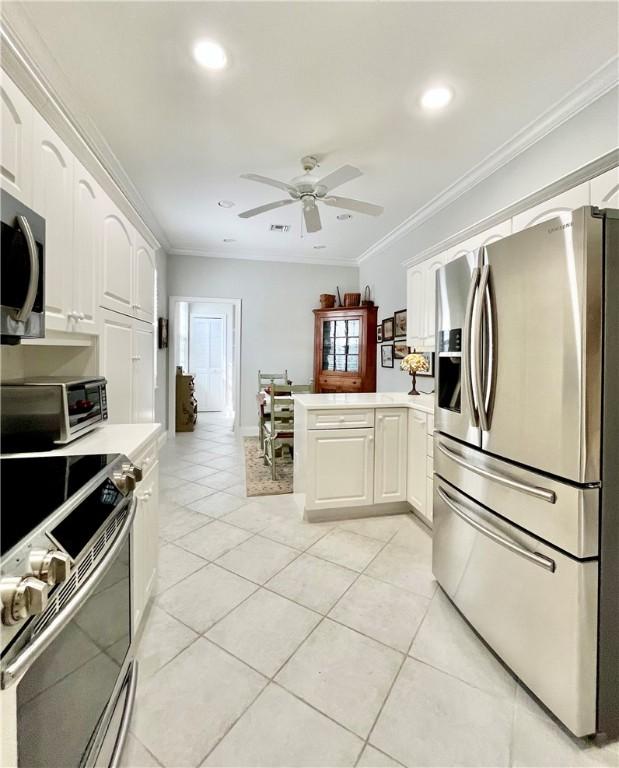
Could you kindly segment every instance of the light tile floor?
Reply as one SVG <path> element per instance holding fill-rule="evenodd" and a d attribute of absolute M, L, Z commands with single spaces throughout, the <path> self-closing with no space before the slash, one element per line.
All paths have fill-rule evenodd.
<path fill-rule="evenodd" d="M 140 679 L 132 730 L 123 759 L 124 768 L 200 766 L 608 766 L 619 768 L 619 742 L 599 746 L 590 741 L 574 739 L 543 710 L 476 636 L 437 587 L 431 573 L 431 539 L 426 529 L 410 515 L 322 524 L 305 524 L 297 496 L 245 497 L 242 443 L 223 420 L 201 418 L 194 434 L 180 434 L 165 446 L 161 456 L 161 542 L 158 585 L 139 649 Z"/>

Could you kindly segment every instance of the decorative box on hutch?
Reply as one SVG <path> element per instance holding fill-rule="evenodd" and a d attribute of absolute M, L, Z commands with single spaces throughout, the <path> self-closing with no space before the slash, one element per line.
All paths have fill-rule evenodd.
<path fill-rule="evenodd" d="M 329 309 L 315 309 L 314 368 L 315 393 L 356 392 L 374 392 L 376 388 L 376 328 L 377 306 L 360 306 Z"/>

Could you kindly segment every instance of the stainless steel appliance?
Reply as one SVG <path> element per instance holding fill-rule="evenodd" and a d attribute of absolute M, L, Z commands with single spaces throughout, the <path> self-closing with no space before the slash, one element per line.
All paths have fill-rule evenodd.
<path fill-rule="evenodd" d="M 73 768 L 78 766 L 117 765 L 128 728 L 137 680 L 137 669 L 132 650 L 131 604 L 131 532 L 135 509 L 133 491 L 142 473 L 121 455 L 78 455 L 45 457 L 3 458 L 0 462 L 2 498 L 0 584 L 1 608 L 0 684 L 3 690 L 15 685 L 18 766 Z M 54 713 L 62 712 L 61 727 Z"/>
<path fill-rule="evenodd" d="M 66 444 L 95 428 L 100 423 L 108 418 L 106 387 L 106 379 L 102 377 L 39 377 L 3 383 L 0 387 L 2 450 L 6 452 L 39 450 L 50 444 Z"/>
<path fill-rule="evenodd" d="M 619 410 L 619 212 L 585 207 L 534 226 L 445 265 L 437 274 L 437 336 L 438 366 L 435 408 L 434 519 L 433 571 L 442 588 L 478 632 L 534 694 L 576 735 L 619 732 Z"/>
<path fill-rule="evenodd" d="M 45 236 L 45 220 L 4 190 L 0 190 L 1 212 L 0 301 L 0 343 L 5 344 L 18 344 L 22 338 L 40 338 L 45 336 L 44 264 Z"/>

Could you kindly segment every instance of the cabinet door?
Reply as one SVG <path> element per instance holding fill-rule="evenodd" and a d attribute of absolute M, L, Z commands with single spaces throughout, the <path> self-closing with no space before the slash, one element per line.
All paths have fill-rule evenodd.
<path fill-rule="evenodd" d="M 425 508 L 422 513 L 427 523 L 432 525 L 433 521 L 433 477 L 428 476 L 426 479 L 426 499 Z"/>
<path fill-rule="evenodd" d="M 145 577 L 144 581 L 145 587 L 145 601 L 149 599 L 153 593 L 156 579 L 159 548 L 159 462 L 157 461 L 152 466 L 148 473 L 147 501 L 148 505 L 147 516 L 145 520 Z"/>
<path fill-rule="evenodd" d="M 134 286 L 134 292 L 133 313 L 135 317 L 152 323 L 154 318 L 154 304 L 155 264 L 155 254 L 143 239 L 137 234 L 137 239 L 135 255 Z"/>
<path fill-rule="evenodd" d="M 424 269 L 424 341 L 422 347 L 422 351 L 434 351 L 435 347 L 435 330 L 436 318 L 435 314 L 436 302 L 436 273 L 440 267 L 444 265 L 444 254 L 440 254 L 423 263 Z"/>
<path fill-rule="evenodd" d="M 472 251 L 508 236 L 512 233 L 512 220 L 509 219 L 472 237 L 449 249 L 445 254 L 445 264 L 461 256 L 466 255 Z"/>
<path fill-rule="evenodd" d="M 369 505 L 374 503 L 374 428 L 359 429 L 316 430 L 308 431 L 307 448 L 307 472 L 306 509 L 311 510 Z"/>
<path fill-rule="evenodd" d="M 407 271 L 407 345 L 418 350 L 423 346 L 425 333 L 424 320 L 424 290 L 425 288 L 423 263 L 409 268 Z"/>
<path fill-rule="evenodd" d="M 34 108 L 8 76 L 2 70 L 0 82 L 0 110 L 1 139 L 0 172 L 1 186 L 29 207 L 33 207 L 32 197 L 33 163 L 33 130 Z"/>
<path fill-rule="evenodd" d="M 146 553 L 145 540 L 147 527 L 146 522 L 148 515 L 148 501 L 141 490 L 136 494 L 137 502 L 136 511 L 132 528 L 131 557 L 132 617 L 132 636 L 137 634 L 146 606 Z"/>
<path fill-rule="evenodd" d="M 423 515 L 426 510 L 426 457 L 427 435 L 427 417 L 425 413 L 411 409 L 408 412 L 408 446 L 407 469 L 407 502 Z"/>
<path fill-rule="evenodd" d="M 104 202 L 102 245 L 102 265 L 100 305 L 106 308 L 129 315 L 133 315 L 133 263 L 134 233 L 127 220 L 106 195 Z"/>
<path fill-rule="evenodd" d="M 133 319 L 121 314 L 106 310 L 100 310 L 100 370 L 102 375 L 106 377 L 107 383 L 108 419 L 110 423 L 132 423 L 132 403 L 133 373 L 132 369 Z"/>
<path fill-rule="evenodd" d="M 376 409 L 375 424 L 375 453 L 374 502 L 379 503 L 406 501 L 407 473 L 407 409 Z"/>
<path fill-rule="evenodd" d="M 154 421 L 154 333 L 153 325 L 139 320 L 133 320 L 133 349 L 131 359 L 133 379 L 132 392 L 133 404 L 131 421 L 134 423 Z"/>
<path fill-rule="evenodd" d="M 589 205 L 590 195 L 590 187 L 589 182 L 585 182 L 520 214 L 512 218 L 512 228 L 514 233 L 557 216 L 564 212 L 568 212 L 585 205 Z"/>
<path fill-rule="evenodd" d="M 590 181 L 590 204 L 602 208 L 606 208 L 611 207 L 619 210 L 619 166 L 595 178 Z"/>
<path fill-rule="evenodd" d="M 73 156 L 55 133 L 39 115 L 35 115 L 34 135 L 35 139 L 33 197 L 35 211 L 46 219 L 45 250 L 45 295 L 46 325 L 47 329 L 70 330 L 69 317 L 72 302 L 73 234 Z"/>
<path fill-rule="evenodd" d="M 79 161 L 74 160 L 74 217 L 73 240 L 73 298 L 71 311 L 74 330 L 86 333 L 96 333 L 97 327 L 98 283 L 97 278 L 101 249 L 102 227 L 101 204 L 102 192 L 92 177 Z"/>

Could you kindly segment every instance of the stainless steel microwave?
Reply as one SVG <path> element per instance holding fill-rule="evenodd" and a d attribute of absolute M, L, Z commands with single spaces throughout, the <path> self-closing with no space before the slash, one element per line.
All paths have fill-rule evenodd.
<path fill-rule="evenodd" d="M 4 190 L 1 190 L 0 313 L 0 340 L 2 344 L 16 344 L 25 338 L 41 338 L 45 336 L 45 307 L 44 284 L 45 250 L 45 220 Z"/>
<path fill-rule="evenodd" d="M 0 385 L 0 416 L 2 447 L 2 453 L 41 450 L 47 447 L 66 444 L 90 431 L 108 418 L 106 387 L 106 379 L 102 377 L 39 377 L 5 382 Z"/>

